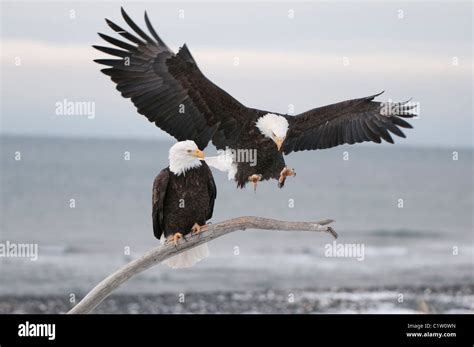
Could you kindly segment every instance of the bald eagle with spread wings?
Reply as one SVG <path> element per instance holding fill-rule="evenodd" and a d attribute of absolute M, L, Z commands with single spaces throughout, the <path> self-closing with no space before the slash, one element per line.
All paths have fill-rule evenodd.
<path fill-rule="evenodd" d="M 229 172 L 229 178 L 234 178 L 241 189 L 250 181 L 255 186 L 260 180 L 277 179 L 280 188 L 284 185 L 286 177 L 295 175 L 294 170 L 286 166 L 283 155 L 298 151 L 324 149 L 344 144 L 354 144 L 368 141 L 379 143 L 383 141 L 394 143 L 390 133 L 405 137 L 400 128 L 413 128 L 410 124 L 402 119 L 416 116 L 415 105 L 407 102 L 378 102 L 373 100 L 380 94 L 345 101 L 313 109 L 294 116 L 261 110 L 247 107 L 213 83 L 201 72 L 186 45 L 182 46 L 176 54 L 158 37 L 145 11 L 145 22 L 150 34 L 143 31 L 122 8 L 122 17 L 135 34 L 106 19 L 110 28 L 127 41 L 99 33 L 100 37 L 115 47 L 92 46 L 99 50 L 116 58 L 112 59 L 96 59 L 97 63 L 108 66 L 100 71 L 110 77 L 124 98 L 130 98 L 139 113 L 179 141 L 193 140 L 202 151 L 210 142 L 223 154 L 207 160 L 209 165 Z M 248 156 L 236 156 L 235 152 L 254 151 L 257 160 L 249 161 Z"/>

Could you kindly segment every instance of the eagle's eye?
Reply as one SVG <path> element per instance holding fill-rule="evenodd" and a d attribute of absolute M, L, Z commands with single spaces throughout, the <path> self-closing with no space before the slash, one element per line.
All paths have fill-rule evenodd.
<path fill-rule="evenodd" d="M 193 151 L 191 150 L 187 150 L 187 153 L 191 153 Z"/>

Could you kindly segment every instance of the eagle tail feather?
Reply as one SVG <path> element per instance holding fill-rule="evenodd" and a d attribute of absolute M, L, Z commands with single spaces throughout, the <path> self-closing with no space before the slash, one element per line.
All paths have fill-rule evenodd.
<path fill-rule="evenodd" d="M 218 154 L 217 156 L 211 157 L 205 157 L 205 161 L 209 166 L 217 169 L 223 172 L 227 172 L 228 176 L 228 180 L 234 179 L 237 171 L 237 166 L 235 162 L 234 164 L 232 153 L 230 148 L 223 153 Z"/>
<path fill-rule="evenodd" d="M 163 260 L 163 264 L 175 269 L 179 268 L 183 268 L 190 267 L 209 256 L 209 250 L 207 244 L 202 244 L 184 252 L 174 256 L 164 261 Z"/>

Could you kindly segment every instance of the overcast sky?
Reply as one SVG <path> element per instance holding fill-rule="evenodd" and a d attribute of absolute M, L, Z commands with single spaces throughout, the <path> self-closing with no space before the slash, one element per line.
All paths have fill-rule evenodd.
<path fill-rule="evenodd" d="M 137 2 L 85 2 L 2 2 L 2 133 L 10 133 L 79 136 L 147 137 L 166 138 L 165 134 L 137 113 L 131 102 L 121 97 L 108 77 L 99 72 L 100 66 L 91 61 L 104 55 L 90 47 L 102 43 L 96 32 L 112 33 L 103 20 L 105 16 L 126 28 L 120 14 L 120 5 L 124 7 L 140 26 L 144 25 L 142 12 L 146 9 L 155 28 L 165 42 L 174 50 L 186 42 L 202 71 L 213 81 L 247 106 L 286 113 L 290 104 L 294 105 L 295 113 L 326 104 L 387 91 L 379 99 L 405 100 L 411 98 L 421 104 L 421 117 L 413 122 L 415 130 L 407 131 L 408 139 L 401 141 L 405 145 L 447 146 L 451 147 L 472 146 L 472 3 L 432 2 L 378 2 L 254 3 L 250 2 L 238 4 Z M 95 102 L 95 117 L 56 115 L 57 103 L 65 100 Z"/>

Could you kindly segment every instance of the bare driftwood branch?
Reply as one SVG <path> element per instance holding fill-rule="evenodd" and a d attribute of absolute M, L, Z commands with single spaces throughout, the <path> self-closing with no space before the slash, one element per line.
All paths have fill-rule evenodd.
<path fill-rule="evenodd" d="M 152 249 L 139 258 L 132 261 L 103 280 L 95 287 L 73 308 L 67 313 L 72 314 L 84 314 L 89 313 L 96 307 L 113 291 L 133 276 L 157 264 L 170 257 L 174 256 L 198 245 L 202 244 L 231 232 L 239 230 L 254 229 L 273 230 L 327 232 L 337 239 L 337 234 L 334 229 L 327 225 L 333 222 L 333 220 L 325 220 L 317 222 L 290 222 L 258 217 L 246 216 L 225 221 L 215 224 L 210 224 L 207 230 L 197 235 L 188 235 L 185 240 L 180 240 L 176 247 L 172 244 L 161 245 Z"/>

